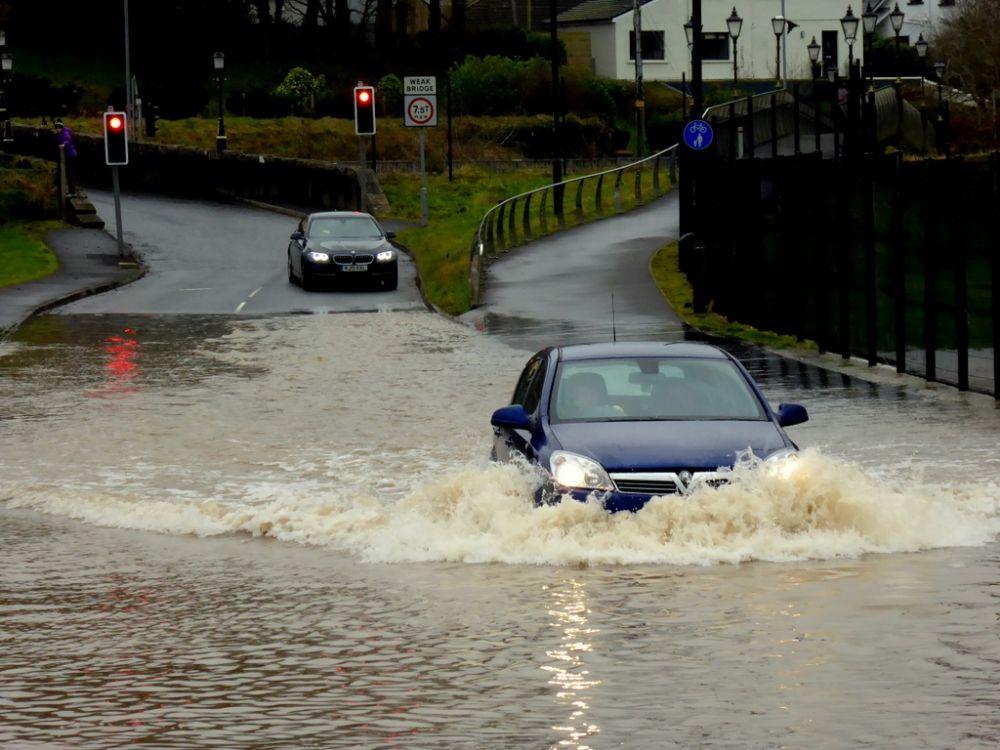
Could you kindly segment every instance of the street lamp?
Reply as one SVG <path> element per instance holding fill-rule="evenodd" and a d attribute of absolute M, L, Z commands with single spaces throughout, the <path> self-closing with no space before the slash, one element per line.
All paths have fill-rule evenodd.
<path fill-rule="evenodd" d="M 859 24 L 859 18 L 853 14 L 852 7 L 849 5 L 845 14 L 840 20 L 842 28 L 849 50 L 849 76 L 853 68 L 853 46 L 855 42 Z"/>
<path fill-rule="evenodd" d="M 919 35 L 918 40 L 914 44 L 918 57 L 922 59 L 925 58 L 928 50 L 928 42 L 923 38 L 922 31 Z"/>
<path fill-rule="evenodd" d="M 900 33 L 903 23 L 905 14 L 900 10 L 897 2 L 894 7 L 894 9 L 889 15 L 890 22 L 895 35 L 895 51 L 897 59 L 896 62 L 898 66 L 898 61 L 900 38 Z"/>
<path fill-rule="evenodd" d="M 732 39 L 733 47 L 733 66 L 734 86 L 738 83 L 737 53 L 737 40 L 741 31 L 743 19 L 738 15 L 734 5 L 731 15 L 726 20 L 729 33 Z"/>
<path fill-rule="evenodd" d="M 813 36 L 811 42 L 807 46 L 809 57 L 811 62 L 812 76 L 814 80 L 819 78 L 819 72 L 820 68 L 819 64 L 819 60 L 821 49 L 821 45 L 816 40 L 815 36 Z"/>
<path fill-rule="evenodd" d="M 13 142 L 12 128 L 8 113 L 7 90 L 7 85 L 13 66 L 13 55 L 6 50 L 6 39 L 5 32 L 0 31 L 0 51 L 0 118 L 2 118 L 2 145 L 4 150 L 8 150 Z"/>
<path fill-rule="evenodd" d="M 216 141 L 217 152 L 222 152 L 226 150 L 227 141 L 225 133 L 224 118 L 223 87 L 223 76 L 225 61 L 225 56 L 223 52 L 215 52 L 213 56 L 213 61 L 217 79 L 218 103 L 219 117 L 217 138 Z"/>
<path fill-rule="evenodd" d="M 872 40 L 878 19 L 878 15 L 873 9 L 870 0 L 869 1 L 862 15 L 862 23 L 864 38 L 865 58 L 865 69 L 868 74 L 869 80 L 873 86 L 873 79 L 874 67 L 869 60 L 869 55 L 872 55 Z"/>
<path fill-rule="evenodd" d="M 776 38 L 776 81 L 778 86 L 782 86 L 781 65 L 781 38 L 785 30 L 786 24 L 786 20 L 783 15 L 772 16 L 772 28 Z"/>

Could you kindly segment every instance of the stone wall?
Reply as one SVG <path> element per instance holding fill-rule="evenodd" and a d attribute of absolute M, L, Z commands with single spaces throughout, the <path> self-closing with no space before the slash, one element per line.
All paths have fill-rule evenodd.
<path fill-rule="evenodd" d="M 359 172 L 356 166 L 324 161 L 267 156 L 229 151 L 219 154 L 214 150 L 150 143 L 129 143 L 129 164 L 118 169 L 121 189 L 156 192 L 205 199 L 235 197 L 279 205 L 304 211 L 361 208 Z M 111 187 L 112 171 L 105 163 L 103 137 L 74 133 L 74 141 L 78 154 L 76 165 L 78 179 L 85 185 Z M 52 130 L 16 126 L 14 152 L 56 161 L 58 153 Z M 365 169 L 367 210 L 387 209 L 387 202 L 371 170 Z"/>

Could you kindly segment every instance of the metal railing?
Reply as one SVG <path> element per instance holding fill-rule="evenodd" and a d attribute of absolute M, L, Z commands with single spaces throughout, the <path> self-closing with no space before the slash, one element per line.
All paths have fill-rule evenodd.
<path fill-rule="evenodd" d="M 660 197 L 677 184 L 677 145 L 675 144 L 650 156 L 623 166 L 554 183 L 507 198 L 488 210 L 478 224 L 471 248 L 469 266 L 471 301 L 473 306 L 480 305 L 486 270 L 490 262 L 513 248 L 540 237 L 585 223 L 589 218 L 603 218 L 611 208 L 610 202 L 606 207 L 605 185 L 613 180 L 612 186 L 614 215 L 643 204 L 646 198 L 643 192 L 643 178 L 645 170 L 651 170 L 653 199 Z M 585 190 L 592 187 L 593 214 L 586 211 Z M 568 222 L 565 201 L 574 190 L 573 206 Z M 666 162 L 668 186 L 662 187 L 661 168 Z M 628 192 L 630 185 L 632 192 L 628 199 L 622 194 Z"/>

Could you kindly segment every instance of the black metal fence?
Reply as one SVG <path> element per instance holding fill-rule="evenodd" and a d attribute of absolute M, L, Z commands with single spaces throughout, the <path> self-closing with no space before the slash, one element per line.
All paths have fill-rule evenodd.
<path fill-rule="evenodd" d="M 767 159 L 706 159 L 698 165 L 699 241 L 682 248 L 681 264 L 696 290 L 696 303 L 746 324 L 814 340 L 822 350 L 865 358 L 870 364 L 891 363 L 900 371 L 996 396 L 1000 370 L 1000 323 L 993 301 L 1000 284 L 1000 157 L 903 160 L 900 155 L 865 155 L 850 159 L 823 159 L 820 152 Z"/>

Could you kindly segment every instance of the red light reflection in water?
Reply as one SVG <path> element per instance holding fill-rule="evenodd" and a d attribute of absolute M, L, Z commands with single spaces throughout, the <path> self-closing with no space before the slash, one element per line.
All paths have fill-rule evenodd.
<path fill-rule="evenodd" d="M 140 372 L 137 361 L 140 355 L 140 348 L 136 329 L 124 328 L 121 335 L 108 336 L 103 342 L 102 351 L 109 356 L 103 367 L 108 378 L 102 386 L 87 391 L 85 395 L 97 398 L 109 398 L 120 397 L 137 392 L 140 388 L 134 383 Z"/>

